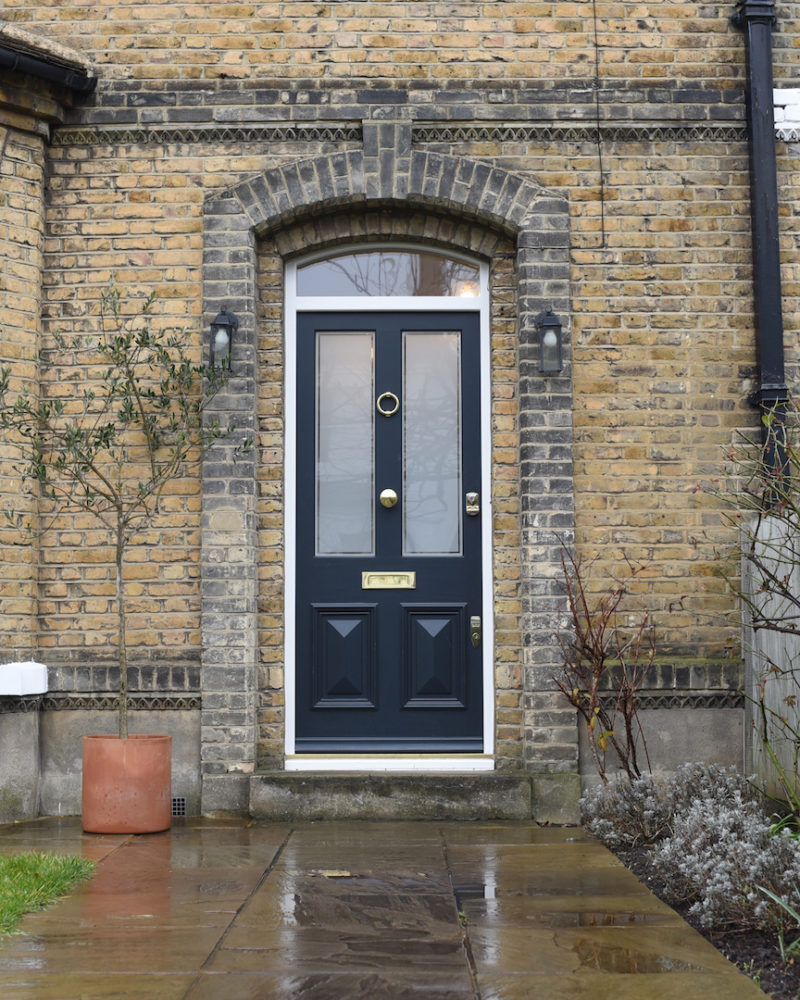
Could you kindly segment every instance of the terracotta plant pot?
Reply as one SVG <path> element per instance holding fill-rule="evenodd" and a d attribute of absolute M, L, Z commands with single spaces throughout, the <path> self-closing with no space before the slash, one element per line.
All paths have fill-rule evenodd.
<path fill-rule="evenodd" d="M 110 735 L 83 736 L 82 824 L 85 831 L 95 833 L 152 833 L 168 829 L 171 824 L 171 735 L 133 735 L 124 740 Z"/>

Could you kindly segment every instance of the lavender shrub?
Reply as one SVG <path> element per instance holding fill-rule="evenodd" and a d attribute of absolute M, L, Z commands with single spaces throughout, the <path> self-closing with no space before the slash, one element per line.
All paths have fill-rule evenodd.
<path fill-rule="evenodd" d="M 585 827 L 609 847 L 622 852 L 653 844 L 651 866 L 667 886 L 668 896 L 675 902 L 691 902 L 691 912 L 704 927 L 770 930 L 785 925 L 786 910 L 780 903 L 800 909 L 800 842 L 784 832 L 775 832 L 755 788 L 734 769 L 702 764 L 682 765 L 671 779 L 660 781 L 647 774 L 631 782 L 624 776 L 587 794 L 581 802 Z M 764 889 L 777 898 L 769 898 Z"/>

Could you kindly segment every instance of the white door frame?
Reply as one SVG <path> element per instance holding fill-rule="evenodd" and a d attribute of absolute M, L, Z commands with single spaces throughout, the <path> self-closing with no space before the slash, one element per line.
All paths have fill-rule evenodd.
<path fill-rule="evenodd" d="M 284 622 L 285 746 L 286 770 L 337 771 L 384 771 L 467 772 L 494 769 L 494 727 L 495 711 L 492 548 L 493 521 L 491 469 L 491 369 L 488 264 L 471 256 L 444 251 L 448 257 L 464 260 L 480 268 L 479 293 L 477 297 L 301 297 L 297 295 L 297 269 L 301 265 L 339 253 L 406 249 L 431 252 L 434 248 L 410 243 L 372 244 L 349 244 L 296 258 L 287 263 L 285 273 L 285 333 L 284 340 L 285 374 L 284 406 L 285 412 L 284 482 L 285 497 Z M 295 616 L 296 562 L 296 315 L 302 311 L 434 312 L 475 311 L 480 316 L 482 509 L 482 580 L 483 752 L 479 754 L 295 754 L 296 656 Z"/>

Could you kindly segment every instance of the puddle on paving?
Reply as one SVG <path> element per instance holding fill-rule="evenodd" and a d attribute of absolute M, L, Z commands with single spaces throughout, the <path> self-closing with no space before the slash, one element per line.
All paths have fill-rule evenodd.
<path fill-rule="evenodd" d="M 422 872 L 407 875 L 391 873 L 384 876 L 371 874 L 356 873 L 313 871 L 306 873 L 306 877 L 330 884 L 335 889 L 337 885 L 370 892 L 381 891 L 390 895 L 398 893 L 417 892 L 427 893 L 436 892 L 446 892 L 449 888 L 445 877 L 429 876 Z"/>
<path fill-rule="evenodd" d="M 704 967 L 670 956 L 651 953 L 644 953 L 636 949 L 602 944 L 582 938 L 572 945 L 572 949 L 578 958 L 581 968 L 606 973 L 627 974 L 681 973 L 705 971 Z"/>
<path fill-rule="evenodd" d="M 525 922 L 551 928 L 600 927 L 625 927 L 636 925 L 661 924 L 674 921 L 674 914 L 670 912 L 659 912 L 649 913 L 634 909 L 537 909 L 521 913 Z M 480 924 L 482 915 L 488 917 L 497 916 L 518 893 L 498 892 L 497 887 L 491 883 L 466 883 L 453 886 L 460 910 L 468 902 L 474 900 L 486 901 L 487 906 L 474 915 Z"/>
<path fill-rule="evenodd" d="M 381 955 L 386 958 L 395 957 L 407 957 L 411 958 L 460 955 L 462 950 L 461 938 L 454 937 L 450 939 L 432 939 L 423 931 L 412 932 L 404 931 L 403 938 L 381 937 L 378 947 Z M 376 941 L 372 938 L 365 940 L 342 937 L 342 943 L 346 945 L 348 953 L 355 955 L 366 954 L 374 954 L 376 950 Z"/>
<path fill-rule="evenodd" d="M 460 899 L 495 899 L 495 886 L 490 883 L 484 883 L 476 882 L 474 883 L 462 883 L 453 885 L 453 889 L 456 895 Z"/>
<path fill-rule="evenodd" d="M 629 911 L 613 912 L 605 912 L 601 911 L 591 912 L 544 911 L 531 916 L 531 921 L 552 928 L 587 927 L 626 927 L 637 925 L 660 924 L 670 919 L 662 914 L 649 914 Z"/>

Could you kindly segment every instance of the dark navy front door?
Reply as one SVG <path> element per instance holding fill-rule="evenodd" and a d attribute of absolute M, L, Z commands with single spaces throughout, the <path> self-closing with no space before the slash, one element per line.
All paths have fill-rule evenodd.
<path fill-rule="evenodd" d="M 299 313 L 298 318 L 297 450 L 296 747 L 297 752 L 477 752 L 482 750 L 481 549 L 480 345 L 478 313 Z"/>

